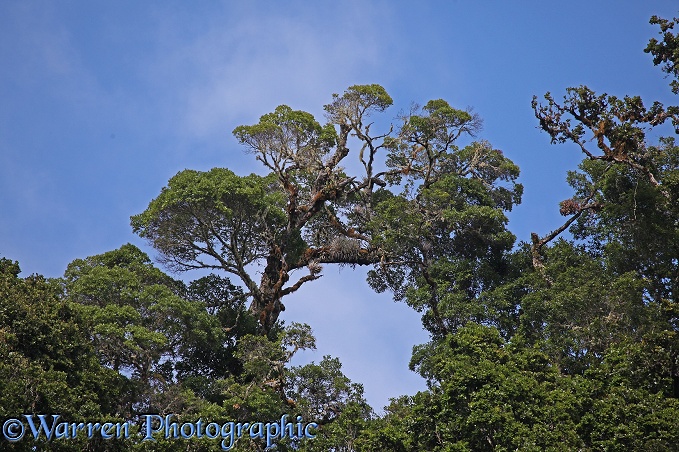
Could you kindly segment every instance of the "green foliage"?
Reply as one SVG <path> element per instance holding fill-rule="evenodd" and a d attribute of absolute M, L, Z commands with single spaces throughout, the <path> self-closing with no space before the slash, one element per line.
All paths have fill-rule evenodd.
<path fill-rule="evenodd" d="M 61 289 L 57 282 L 35 275 L 19 279 L 19 264 L 2 258 L 0 262 L 0 364 L 0 419 L 15 418 L 25 414 L 57 413 L 66 418 L 117 421 L 121 415 L 118 404 L 126 388 L 124 378 L 99 364 L 94 349 L 89 341 L 84 328 L 85 320 L 84 314 L 77 305 L 60 298 Z M 48 443 L 43 438 L 34 443 L 28 440 L 13 444 L 3 441 L 3 450 L 49 450 L 78 451 L 95 446 L 81 439 L 56 444 Z M 120 444 L 114 441 L 107 444 L 100 444 L 98 450 L 120 450 Z"/>
<path fill-rule="evenodd" d="M 207 335 L 213 323 L 201 304 L 182 299 L 183 285 L 173 280 L 152 265 L 148 257 L 136 247 L 128 244 L 117 250 L 70 263 L 65 273 L 65 291 L 70 300 L 79 304 L 87 319 L 86 326 L 102 364 L 118 372 L 130 375 L 140 394 L 148 403 L 127 410 L 152 410 L 155 406 L 150 400 L 152 388 L 165 382 L 172 381 L 173 368 L 168 360 L 181 356 L 190 345 L 190 338 Z M 132 415 L 134 411 L 126 411 L 126 415 Z"/>
<path fill-rule="evenodd" d="M 354 85 L 348 88 L 343 95 L 333 94 L 333 102 L 324 107 L 331 121 L 336 124 L 350 123 L 360 121 L 364 115 L 369 115 L 374 112 L 381 112 L 393 104 L 393 101 L 384 88 L 376 83 L 369 85 Z"/>
<path fill-rule="evenodd" d="M 284 329 L 278 325 L 266 336 L 259 335 L 256 321 L 246 309 L 244 293 L 227 279 L 212 274 L 190 283 L 187 287 L 154 267 L 146 254 L 130 244 L 113 251 L 71 262 L 63 280 L 47 281 L 40 277 L 19 278 L 19 265 L 6 259 L 0 260 L 0 351 L 2 355 L 0 409 L 3 418 L 18 417 L 25 413 L 59 413 L 65 421 L 129 421 L 144 413 L 171 414 L 179 422 L 275 422 L 285 413 L 293 423 L 300 414 L 306 422 L 325 423 L 322 432 L 323 444 L 332 444 L 344 437 L 345 426 L 364 425 L 371 412 L 362 395 L 362 386 L 354 384 L 341 373 L 339 361 L 326 356 L 321 363 L 292 368 L 288 364 L 297 351 L 316 347 L 310 327 L 294 323 Z M 83 439 L 53 442 L 27 440 L 5 445 L 12 450 L 222 450 L 218 440 L 196 439 L 186 441 L 158 438 L 153 444 L 133 435 L 130 439 L 110 441 Z M 263 441 L 246 436 L 238 441 L 233 450 L 261 450 Z M 309 447 L 320 450 L 310 442 L 285 440 L 278 449 Z"/>
<path fill-rule="evenodd" d="M 398 299 L 405 298 L 405 287 L 420 278 L 429 279 L 430 266 L 447 255 L 457 265 L 492 278 L 492 272 L 501 272 L 493 262 L 513 246 L 514 236 L 506 230 L 505 212 L 521 200 L 522 186 L 516 182 L 520 169 L 486 141 L 477 141 L 460 148 L 456 141 L 479 132 L 481 122 L 477 115 L 451 107 L 445 100 L 431 100 L 421 110 L 405 115 L 399 128 L 376 134 L 367 118 L 382 112 L 394 102 L 383 87 L 377 84 L 352 86 L 324 107 L 329 123 L 322 127 L 311 114 L 282 105 L 262 116 L 257 124 L 234 128 L 234 136 L 271 172 L 266 176 L 239 177 L 224 168 L 204 173 L 187 170 L 175 176 L 143 213 L 132 217 L 133 229 L 157 248 L 168 267 L 178 270 L 204 268 L 231 272 L 241 280 L 251 301 L 250 309 L 260 323 L 263 333 L 268 334 L 285 307 L 281 300 L 307 282 L 319 279 L 323 264 L 376 265 L 368 280 L 377 290 L 393 289 Z M 364 169 L 351 176 L 339 165 L 352 154 Z M 258 283 L 247 266 L 261 264 L 264 268 Z M 292 271 L 307 267 L 309 274 L 290 282 Z M 436 311 L 437 288 L 430 287 L 433 297 L 427 308 Z M 448 329 L 436 313 L 438 331 Z M 416 230 L 403 226 L 420 225 Z M 474 281 L 477 287 L 487 282 Z"/>
<path fill-rule="evenodd" d="M 296 444 L 300 451 L 355 450 L 359 435 L 369 427 L 368 423 L 374 413 L 363 397 L 363 385 L 353 383 L 341 371 L 341 365 L 338 359 L 325 356 L 319 364 L 311 363 L 303 366 L 293 367 L 289 371 L 286 384 L 289 389 L 288 396 L 297 401 L 294 410 L 305 419 L 311 419 L 318 424 L 315 438 L 301 441 Z"/>
<path fill-rule="evenodd" d="M 237 266 L 245 266 L 257 260 L 266 250 L 267 244 L 263 236 L 268 233 L 275 235 L 279 233 L 284 218 L 281 194 L 272 189 L 274 178 L 254 175 L 239 177 L 227 169 L 215 168 L 207 172 L 185 170 L 174 176 L 157 199 L 151 202 L 148 209 L 142 214 L 132 217 L 133 230 L 149 240 L 167 258 L 165 263 L 171 267 L 181 270 L 200 267 L 233 269 Z M 212 258 L 213 262 L 202 265 L 202 261 L 195 262 L 202 255 Z"/>
<path fill-rule="evenodd" d="M 370 442 L 382 436 L 383 450 L 425 450 L 438 451 L 461 450 L 559 450 L 579 447 L 582 443 L 577 434 L 577 414 L 583 401 L 583 380 L 561 379 L 545 354 L 537 349 L 506 343 L 495 329 L 470 323 L 443 339 L 416 348 L 410 365 L 428 379 L 430 390 L 400 401 L 401 406 L 392 405 L 391 410 L 398 408 L 399 416 L 388 414 L 385 419 L 395 423 L 410 434 L 389 445 L 385 433 L 368 435 Z"/>
<path fill-rule="evenodd" d="M 660 31 L 659 33 L 662 37 L 662 42 L 652 37 L 644 52 L 653 54 L 653 61 L 655 65 L 663 64 L 662 70 L 675 78 L 670 84 L 675 95 L 679 93 L 679 55 L 679 35 L 671 33 L 679 19 L 669 20 L 653 15 L 649 23 L 660 26 Z"/>
<path fill-rule="evenodd" d="M 468 112 L 454 109 L 441 99 L 426 104 L 421 115 L 412 114 L 406 118 L 398 140 L 389 141 L 390 152 L 387 158 L 387 166 L 394 169 L 388 180 L 403 187 L 402 192 L 381 194 L 368 226 L 376 245 L 388 251 L 393 261 L 389 261 L 369 272 L 368 281 L 376 291 L 392 290 L 397 300 L 404 300 L 423 314 L 424 326 L 435 335 L 444 335 L 470 320 L 478 318 L 477 298 L 482 290 L 505 274 L 504 254 L 512 248 L 515 237 L 506 229 L 507 221 L 505 213 L 521 200 L 522 185 L 515 183 L 520 171 L 517 166 L 486 141 L 475 142 L 460 149 L 454 144 L 460 136 L 474 134 L 480 126 L 480 120 Z"/>
<path fill-rule="evenodd" d="M 334 128 L 329 125 L 322 127 L 311 114 L 301 111 L 294 111 L 286 105 L 280 105 L 274 112 L 262 116 L 258 124 L 250 126 L 240 126 L 234 129 L 233 133 L 240 143 L 245 145 L 254 150 L 262 151 L 260 158 L 265 159 L 269 158 L 281 162 L 289 159 L 301 162 L 310 167 L 317 165 L 322 165 L 322 159 L 336 142 L 337 138 Z"/>
<path fill-rule="evenodd" d="M 567 177 L 576 194 L 561 203 L 561 213 L 570 218 L 560 229 L 511 251 L 512 239 L 502 243 L 502 209 L 511 208 L 511 188 L 500 197 L 492 195 L 500 190 L 460 179 L 454 168 L 462 152 L 453 153 L 446 165 L 448 176 L 428 183 L 404 172 L 393 177 L 410 197 L 384 196 L 374 221 L 381 238 L 417 265 L 420 273 L 403 268 L 371 275 L 371 284 L 378 290 L 390 289 L 423 314 L 423 324 L 433 335 L 430 343 L 415 347 L 410 367 L 427 379 L 429 390 L 393 402 L 382 419 L 372 421 L 356 442 L 370 450 L 668 450 L 676 449 L 679 384 L 677 284 L 678 154 L 673 138 L 663 138 L 656 147 L 646 142 L 651 130 L 671 118 L 676 127 L 678 107 L 665 107 L 657 101 L 648 109 L 639 97 L 599 95 L 584 86 L 568 89 L 562 104 L 547 93 L 545 105 L 533 104 L 542 129 L 556 142 L 575 142 L 584 153 L 585 161 Z M 389 142 L 394 151 L 390 163 L 396 166 L 411 162 L 414 173 L 426 169 L 427 149 L 444 146 L 454 136 L 437 127 L 458 127 L 466 118 L 442 101 L 433 101 L 423 109 L 432 115 L 411 116 L 407 131 L 426 159 L 410 158 L 400 141 Z M 655 64 L 665 63 L 664 71 L 676 76 L 676 36 L 671 32 L 675 23 L 654 17 L 651 22 L 661 25 L 662 43 L 653 39 L 646 50 L 655 56 Z M 453 225 L 474 222 L 482 240 L 475 240 Z M 548 244 L 570 225 L 575 240 Z M 418 215 L 430 208 L 439 223 L 422 221 Z M 418 239 L 434 250 L 428 263 Z M 400 230 L 406 224 L 415 225 L 412 237 Z M 464 245 L 456 247 L 455 236 L 459 235 Z M 478 179 L 492 180 L 493 172 Z"/>

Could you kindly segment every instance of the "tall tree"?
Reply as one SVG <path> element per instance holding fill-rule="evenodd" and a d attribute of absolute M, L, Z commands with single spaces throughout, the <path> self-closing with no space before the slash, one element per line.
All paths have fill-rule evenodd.
<path fill-rule="evenodd" d="M 612 275 L 632 274 L 640 282 L 646 313 L 645 339 L 656 343 L 671 354 L 664 372 L 671 377 L 673 397 L 679 398 L 679 229 L 679 150 L 673 137 L 661 138 L 657 144 L 651 144 L 650 139 L 664 123 L 670 121 L 679 134 L 679 106 L 665 106 L 656 100 L 649 109 L 638 96 L 619 97 L 597 93 L 584 86 L 569 89 L 561 103 L 548 93 L 542 105 L 533 99 L 533 106 L 541 128 L 549 134 L 553 142 L 572 142 L 578 146 L 585 156 L 579 170 L 569 173 L 569 182 L 575 190 L 575 195 L 561 204 L 561 213 L 571 218 L 560 228 L 542 239 L 533 236 L 533 254 L 537 269 L 541 266 L 540 249 L 570 224 L 575 238 L 583 241 L 591 252 L 601 256 Z M 653 55 L 655 64 L 664 63 L 664 71 L 677 78 L 676 65 L 679 59 L 676 35 L 672 33 L 675 22 L 653 16 L 651 23 L 660 25 L 661 42 L 653 38 L 645 50 Z M 677 80 L 670 85 L 676 92 Z"/>
<path fill-rule="evenodd" d="M 503 212 L 520 200 L 521 188 L 515 181 L 519 169 L 500 152 L 482 140 L 458 148 L 458 139 L 478 132 L 481 120 L 469 112 L 455 109 L 443 100 L 431 101 L 401 117 L 401 125 L 375 133 L 371 116 L 384 111 L 393 101 L 380 85 L 355 85 L 324 107 L 328 123 L 323 126 L 310 114 L 283 106 L 261 117 L 256 125 L 236 127 L 234 134 L 269 172 L 266 176 L 238 176 L 227 169 L 216 168 L 206 172 L 187 170 L 177 174 L 143 213 L 132 217 L 133 229 L 155 247 L 169 266 L 180 271 L 199 268 L 218 269 L 238 276 L 251 300 L 250 310 L 258 318 L 264 332 L 271 330 L 284 306 L 281 299 L 321 276 L 322 264 L 377 265 L 370 283 L 380 291 L 390 287 L 399 293 L 416 277 L 428 278 L 434 257 L 453 252 L 468 263 L 465 272 L 489 263 L 498 253 L 511 247 L 514 237 L 505 230 L 506 220 Z M 433 312 L 434 321 L 441 324 L 435 287 L 426 303 Z M 352 176 L 343 166 L 351 153 L 363 169 Z M 296 270 L 306 269 L 308 274 L 291 279 Z M 253 271 L 254 265 L 263 269 L 258 282 Z"/>

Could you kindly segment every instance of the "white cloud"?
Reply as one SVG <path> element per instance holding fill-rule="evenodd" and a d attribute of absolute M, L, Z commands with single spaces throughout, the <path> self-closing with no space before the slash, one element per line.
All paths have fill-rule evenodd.
<path fill-rule="evenodd" d="M 336 5 L 320 15 L 318 10 L 306 12 L 300 7 L 298 16 L 287 11 L 279 13 L 245 9 L 224 11 L 210 21 L 208 30 L 187 39 L 178 37 L 176 32 L 168 31 L 179 26 L 168 18 L 161 33 L 166 41 L 162 47 L 169 53 L 162 55 L 155 69 L 163 74 L 154 73 L 153 77 L 169 78 L 181 93 L 177 99 L 181 105 L 181 126 L 188 135 L 201 138 L 224 134 L 225 130 L 240 120 L 253 120 L 283 103 L 321 115 L 321 106 L 330 100 L 332 92 L 341 91 L 351 84 L 380 81 L 363 79 L 381 65 L 388 37 L 382 28 L 375 25 L 379 23 L 378 10 L 364 9 L 358 13 L 359 4 L 347 3 L 340 7 Z"/>

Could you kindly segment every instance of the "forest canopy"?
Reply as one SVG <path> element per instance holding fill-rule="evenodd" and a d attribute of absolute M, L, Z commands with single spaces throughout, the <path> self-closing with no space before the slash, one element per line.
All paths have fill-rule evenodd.
<path fill-rule="evenodd" d="M 19 263 L 0 258 L 0 414 L 3 421 L 27 414 L 57 413 L 72 421 L 137 422 L 147 413 L 176 416 L 179 421 L 268 422 L 287 417 L 315 423 L 315 438 L 285 437 L 271 450 L 329 451 L 576 450 L 675 450 L 679 440 L 679 207 L 679 108 L 631 95 L 617 97 L 582 86 L 567 88 L 561 97 L 548 93 L 531 101 L 537 124 L 553 144 L 572 143 L 583 154 L 581 163 L 566 174 L 573 195 L 559 204 L 564 223 L 519 239 L 508 228 L 507 213 L 522 200 L 519 166 L 482 136 L 481 117 L 438 98 L 400 113 L 391 124 L 393 99 L 381 85 L 352 85 L 325 105 L 323 120 L 283 104 L 254 124 L 235 127 L 233 135 L 265 173 L 240 176 L 228 168 L 179 171 L 141 213 L 131 217 L 131 228 L 156 250 L 165 273 L 135 244 L 70 262 L 61 278 L 21 277 Z M 368 267 L 367 284 L 418 311 L 430 341 L 414 346 L 409 367 L 426 381 L 427 390 L 394 398 L 380 415 L 365 400 L 362 385 L 344 376 L 339 359 L 326 355 L 320 362 L 295 367 L 290 361 L 300 350 L 316 348 L 311 326 L 281 319 L 288 297 L 307 284 L 321 285 L 324 266 Z M 26 438 L 17 442 L 2 441 L 6 450 L 223 450 L 219 441 L 205 437 L 189 441 L 85 438 L 62 441 Z M 678 21 L 652 17 L 660 32 L 645 49 L 668 76 L 674 95 L 679 89 L 679 35 L 673 30 Z M 247 435 L 234 442 L 232 450 L 265 450 L 265 437 Z M 177 278 L 199 268 L 207 275 L 190 281 Z"/>

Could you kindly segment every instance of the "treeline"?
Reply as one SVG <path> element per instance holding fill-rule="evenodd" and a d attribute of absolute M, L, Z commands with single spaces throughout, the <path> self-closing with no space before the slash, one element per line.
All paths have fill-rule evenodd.
<path fill-rule="evenodd" d="M 18 418 L 26 424 L 25 436 L 14 444 L 2 438 L 2 450 L 221 450 L 220 439 L 163 440 L 164 432 L 154 435 L 156 442 L 143 441 L 134 428 L 129 439 L 103 439 L 97 434 L 90 441 L 82 430 L 77 437 L 47 440 L 44 434 L 35 442 L 23 414 L 59 414 L 62 422 L 134 422 L 142 426 L 141 414 L 176 414 L 176 422 L 272 422 L 287 412 L 293 421 L 301 415 L 306 422 L 331 423 L 341 413 L 351 409 L 366 419 L 370 413 L 360 386 L 352 383 L 341 373 L 339 360 L 326 357 L 320 363 L 292 368 L 288 364 L 295 351 L 315 347 L 309 326 L 293 324 L 285 328 L 278 326 L 263 337 L 259 332 L 256 321 L 246 308 L 244 294 L 227 279 L 212 275 L 185 284 L 162 273 L 138 247 L 128 244 L 116 250 L 70 263 L 63 278 L 48 280 L 37 275 L 20 279 L 18 264 L 3 258 L 0 262 L 0 387 L 0 410 L 2 419 Z M 257 445 L 240 445 L 242 451 Z"/>

